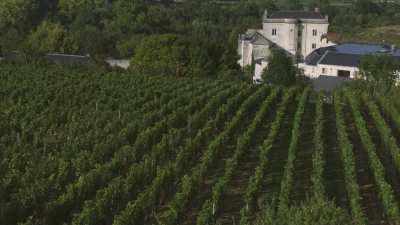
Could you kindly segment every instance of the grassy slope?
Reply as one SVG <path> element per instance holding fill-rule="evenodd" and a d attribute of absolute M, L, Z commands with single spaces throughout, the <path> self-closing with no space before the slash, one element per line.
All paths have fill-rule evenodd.
<path fill-rule="evenodd" d="M 387 43 L 394 44 L 399 47 L 400 45 L 400 25 L 390 25 L 392 26 L 388 26 L 369 28 L 365 29 L 362 31 L 349 34 L 344 34 L 338 35 L 337 39 L 332 41 L 341 43 L 342 42 L 357 42 L 380 43 Z"/>

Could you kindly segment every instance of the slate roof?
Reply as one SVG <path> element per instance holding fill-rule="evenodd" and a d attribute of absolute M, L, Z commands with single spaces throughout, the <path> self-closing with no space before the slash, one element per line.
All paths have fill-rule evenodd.
<path fill-rule="evenodd" d="M 260 33 L 256 32 L 256 33 L 253 37 L 251 41 L 252 44 L 257 45 L 269 45 L 272 43 L 262 35 Z"/>
<path fill-rule="evenodd" d="M 253 45 L 269 45 L 273 42 L 270 41 L 261 34 L 255 30 L 248 30 L 245 34 L 241 36 L 241 39 L 250 41 Z"/>
<path fill-rule="evenodd" d="M 317 65 L 318 61 L 323 57 L 327 50 L 332 49 L 330 50 L 334 50 L 334 48 L 328 47 L 323 47 L 325 48 L 320 48 L 316 50 L 311 53 L 306 57 L 304 62 L 308 65 L 313 65 L 313 66 Z"/>
<path fill-rule="evenodd" d="M 271 14 L 268 18 L 273 19 L 322 19 L 326 18 L 319 12 L 311 11 L 279 11 Z"/>
<path fill-rule="evenodd" d="M 59 54 L 47 54 L 46 57 L 48 60 L 59 63 L 66 64 L 88 64 L 90 61 L 90 57 L 88 56 L 73 55 Z"/>
<path fill-rule="evenodd" d="M 400 60 L 400 49 L 391 49 L 391 47 L 387 45 L 377 44 L 351 43 L 345 43 L 343 44 L 321 48 L 314 51 L 308 55 L 305 59 L 305 63 L 308 65 L 315 65 L 319 64 L 330 65 L 344 66 L 355 67 L 359 66 L 362 56 L 369 55 L 390 55 L 399 60 Z"/>
<path fill-rule="evenodd" d="M 358 67 L 359 63 L 360 65 L 362 55 L 350 54 L 334 52 L 328 51 L 328 53 L 322 59 L 319 63 L 319 64 L 328 65 L 335 65 L 351 67 Z"/>
<path fill-rule="evenodd" d="M 329 76 L 322 75 L 315 79 L 312 79 L 312 85 L 314 90 L 318 92 L 321 91 L 329 92 L 330 93 L 346 84 L 347 83 L 351 81 L 351 79 L 342 77 L 330 76 Z"/>

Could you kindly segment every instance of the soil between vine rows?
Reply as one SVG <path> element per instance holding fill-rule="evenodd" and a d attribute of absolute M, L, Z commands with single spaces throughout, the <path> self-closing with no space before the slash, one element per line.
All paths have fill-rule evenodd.
<path fill-rule="evenodd" d="M 212 188 L 214 184 L 218 181 L 218 178 L 224 175 L 224 169 L 225 163 L 232 155 L 236 146 L 237 139 L 241 133 L 247 129 L 262 102 L 263 101 L 259 101 L 258 105 L 252 109 L 250 113 L 246 116 L 245 120 L 241 122 L 239 127 L 235 130 L 234 135 L 232 135 L 226 143 L 230 143 L 226 146 L 224 146 L 224 149 L 220 151 L 217 162 L 213 168 L 209 170 L 204 181 L 199 190 L 200 190 L 192 200 L 185 214 L 185 217 L 182 224 L 187 225 L 195 224 L 197 216 L 200 211 L 203 204 L 211 195 Z"/>
<path fill-rule="evenodd" d="M 353 145 L 353 150 L 355 165 L 355 169 L 357 180 L 359 187 L 360 198 L 360 203 L 369 224 L 375 224 L 373 225 L 383 224 L 387 224 L 387 220 L 380 200 L 377 186 L 375 182 L 374 177 L 369 165 L 368 156 L 366 150 L 363 148 L 361 140 L 354 122 L 354 117 L 350 110 L 351 110 L 348 102 L 344 108 L 344 116 L 347 127 L 347 130 L 350 140 Z"/>
<path fill-rule="evenodd" d="M 283 176 L 284 168 L 288 155 L 288 150 L 290 142 L 291 136 L 291 131 L 293 126 L 294 116 L 298 105 L 298 101 L 293 100 L 289 103 L 287 111 L 282 121 L 282 124 L 280 128 L 277 136 L 270 151 L 269 157 L 269 163 L 265 171 L 265 176 L 260 193 L 258 193 L 258 205 L 256 211 L 258 211 L 262 209 L 263 204 L 270 203 L 273 198 L 278 198 L 280 190 L 281 182 Z M 255 220 L 255 217 L 251 218 Z"/>
<path fill-rule="evenodd" d="M 383 106 L 377 102 L 378 108 L 379 109 L 381 114 L 389 128 L 390 128 L 392 133 L 396 140 L 397 144 L 397 146 L 400 146 L 400 127 L 398 127 L 396 126 L 393 118 L 385 111 Z"/>
<path fill-rule="evenodd" d="M 332 104 L 324 104 L 324 121 L 323 130 L 324 152 L 325 165 L 323 177 L 324 177 L 325 190 L 328 198 L 336 203 L 339 207 L 346 209 L 349 213 L 349 205 L 348 201 L 347 192 L 345 188 L 344 167 L 341 157 L 341 153 L 337 141 L 337 130 L 336 125 L 335 112 L 334 108 Z"/>
<path fill-rule="evenodd" d="M 400 202 L 400 175 L 397 170 L 389 150 L 385 145 L 380 135 L 370 114 L 365 105 L 362 105 L 362 109 L 361 111 L 367 125 L 368 131 L 376 147 L 376 153 L 385 169 L 385 179 L 392 187 L 395 199 L 398 202 Z"/>
<path fill-rule="evenodd" d="M 256 167 L 258 163 L 259 155 L 259 151 L 258 147 L 262 144 L 264 139 L 267 138 L 270 126 L 276 115 L 277 104 L 281 101 L 281 94 L 274 101 L 269 108 L 266 116 L 265 117 L 259 130 L 256 131 L 255 135 L 256 135 L 248 151 L 244 154 L 243 158 L 239 163 L 238 167 L 232 178 L 231 184 L 227 188 L 226 192 L 221 205 L 221 210 L 217 224 L 226 224 L 239 223 L 240 217 L 240 211 L 244 204 L 244 195 L 247 189 L 247 186 L 251 176 L 253 175 Z"/>
<path fill-rule="evenodd" d="M 290 199 L 292 204 L 300 204 L 310 196 L 311 196 L 311 186 L 312 188 L 311 176 L 313 168 L 314 137 L 315 121 L 315 111 L 316 105 L 309 100 L 306 105 L 301 124 L 300 136 L 298 145 L 296 149 L 296 157 L 294 163 L 294 181 L 293 186 L 291 190 Z"/>

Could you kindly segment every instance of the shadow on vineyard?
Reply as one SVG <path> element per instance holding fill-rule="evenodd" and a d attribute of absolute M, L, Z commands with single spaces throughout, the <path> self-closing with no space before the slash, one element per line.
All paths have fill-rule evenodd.
<path fill-rule="evenodd" d="M 377 188 L 372 172 L 371 168 L 369 166 L 369 160 L 366 151 L 363 147 L 360 138 L 359 134 L 355 125 L 354 118 L 350 110 L 349 104 L 347 103 L 344 108 L 344 117 L 346 122 L 348 135 L 353 145 L 355 168 L 357 182 L 359 186 L 359 190 L 361 199 L 360 200 L 361 206 L 370 224 L 387 224 L 387 219 L 385 215 L 381 201 L 379 200 L 379 196 Z"/>
<path fill-rule="evenodd" d="M 305 112 L 301 124 L 301 128 L 298 148 L 296 152 L 296 157 L 294 165 L 294 182 L 290 199 L 293 204 L 299 204 L 307 198 L 311 197 L 311 177 L 313 166 L 312 158 L 313 160 L 314 140 L 315 110 L 315 104 L 311 98 L 307 104 L 305 108 Z"/>
<path fill-rule="evenodd" d="M 327 196 L 342 208 L 349 209 L 349 205 L 346 192 L 345 185 L 345 180 L 344 176 L 343 163 L 340 154 L 340 150 L 337 141 L 337 132 L 335 114 L 334 108 L 332 104 L 324 104 L 324 114 L 325 118 L 323 132 L 324 132 L 325 152 L 326 163 L 323 176 L 326 190 Z"/>
<path fill-rule="evenodd" d="M 380 136 L 379 132 L 368 110 L 367 106 L 363 103 L 361 110 L 362 113 L 368 127 L 368 131 L 370 134 L 373 141 L 376 146 L 376 152 L 380 160 L 385 167 L 385 180 L 392 186 L 395 198 L 397 202 L 400 202 L 400 175 L 395 165 L 387 145 L 386 146 L 384 142 Z"/>
<path fill-rule="evenodd" d="M 279 92 L 278 96 L 274 99 L 272 103 L 267 110 L 268 110 L 266 114 L 262 120 L 259 128 L 255 132 L 254 137 L 245 154 L 242 159 L 239 163 L 236 173 L 232 176 L 231 184 L 225 189 L 226 193 L 221 204 L 221 211 L 216 223 L 219 224 L 227 224 L 238 223 L 240 220 L 240 211 L 244 204 L 245 205 L 244 199 L 244 195 L 246 192 L 247 185 L 251 176 L 254 172 L 259 160 L 259 149 L 258 149 L 263 142 L 263 140 L 267 138 L 268 131 L 274 118 L 276 115 L 276 111 L 277 105 L 282 99 L 282 94 L 283 93 Z"/>
<path fill-rule="evenodd" d="M 382 104 L 382 100 L 377 101 L 377 102 L 379 110 L 385 121 L 387 125 L 390 129 L 396 141 L 398 147 L 399 145 L 400 147 L 400 129 L 399 122 L 395 122 L 396 117 L 398 121 L 400 121 L 400 117 L 399 117 L 396 115 L 390 115 L 390 114 L 387 110 L 384 104 Z M 393 106 L 390 107 L 399 113 L 398 112 Z"/>
<path fill-rule="evenodd" d="M 288 109 L 283 119 L 281 128 L 278 132 L 278 135 L 270 150 L 269 163 L 265 171 L 265 178 L 263 182 L 258 204 L 259 210 L 265 202 L 270 202 L 275 196 L 276 198 L 279 193 L 282 179 L 284 171 L 284 166 L 287 160 L 288 154 L 287 150 L 290 144 L 291 132 L 293 125 L 294 116 L 298 102 L 296 99 L 292 99 L 289 104 Z"/>
<path fill-rule="evenodd" d="M 190 205 L 185 214 L 183 220 L 183 224 L 192 224 L 196 222 L 196 219 L 201 211 L 202 206 L 212 193 L 212 188 L 225 173 L 224 167 L 227 162 L 234 153 L 235 148 L 239 144 L 238 139 L 242 134 L 240 131 L 245 131 L 250 124 L 254 117 L 254 115 L 257 111 L 263 99 L 267 97 L 270 91 L 261 90 L 261 94 L 255 93 L 253 95 L 258 100 L 245 108 L 243 108 L 245 115 L 241 116 L 238 121 L 239 123 L 235 130 L 229 131 L 230 135 L 228 136 L 226 140 L 222 140 L 224 144 L 219 151 L 217 157 L 215 165 L 208 171 L 206 173 L 205 177 L 200 186 L 198 194 L 191 200 Z M 225 129 L 229 128 L 225 125 Z M 229 123 L 225 124 L 228 125 Z"/>

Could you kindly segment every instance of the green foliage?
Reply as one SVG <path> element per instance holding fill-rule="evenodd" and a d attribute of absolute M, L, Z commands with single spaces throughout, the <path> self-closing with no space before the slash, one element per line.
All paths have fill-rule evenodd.
<path fill-rule="evenodd" d="M 265 175 L 264 171 L 269 161 L 268 155 L 269 155 L 274 142 L 282 125 L 282 121 L 288 106 L 296 90 L 292 88 L 287 90 L 280 105 L 278 109 L 276 119 L 272 124 L 268 136 L 263 143 L 259 148 L 260 150 L 259 157 L 259 161 L 254 173 L 250 179 L 246 190 L 245 197 L 245 206 L 241 209 L 240 214 L 240 224 L 243 225 L 249 224 L 249 216 L 253 214 L 253 211 L 255 207 L 255 199 L 261 188 L 263 179 Z"/>
<path fill-rule="evenodd" d="M 343 209 L 339 208 L 332 202 L 322 199 L 314 200 L 308 201 L 304 203 L 299 206 L 295 206 L 289 207 L 286 211 L 278 213 L 275 206 L 271 205 L 267 206 L 264 210 L 265 213 L 256 224 L 259 225 L 306 225 L 310 224 L 317 225 L 334 225 L 353 224 L 349 216 Z"/>
<path fill-rule="evenodd" d="M 366 224 L 366 218 L 364 213 L 360 205 L 360 199 L 359 186 L 357 182 L 353 150 L 353 145 L 350 140 L 347 131 L 344 119 L 343 113 L 344 107 L 344 103 L 343 98 L 341 93 L 335 93 L 334 99 L 335 113 L 336 117 L 337 137 L 340 149 L 341 149 L 341 157 L 344 165 L 344 169 L 346 188 L 349 198 L 349 202 L 352 216 L 355 224 Z"/>
<path fill-rule="evenodd" d="M 26 43 L 29 47 L 30 51 L 41 54 L 52 52 L 62 51 L 64 45 L 64 41 L 66 34 L 64 27 L 60 24 L 53 23 L 49 21 L 43 21 L 37 28 L 35 32 L 31 33 L 27 39 L 27 43 Z"/>
<path fill-rule="evenodd" d="M 280 90 L 275 88 L 270 95 L 266 98 L 262 104 L 260 109 L 255 115 L 254 119 L 244 134 L 238 137 L 233 156 L 226 161 L 225 166 L 225 172 L 223 176 L 219 178 L 216 184 L 212 188 L 212 195 L 210 199 L 203 204 L 200 214 L 197 218 L 196 225 L 205 225 L 210 223 L 210 221 L 215 221 L 215 217 L 220 209 L 227 186 L 230 182 L 239 164 L 240 160 L 246 152 L 251 146 L 252 141 L 259 127 L 262 126 L 262 120 L 266 115 L 269 108 L 273 101 L 277 96 Z"/>
<path fill-rule="evenodd" d="M 17 28 L 21 33 L 23 31 L 27 32 L 38 18 L 35 18 L 38 7 L 38 1 L 34 0 L 4 0 L 0 2 L 0 31 L 4 31 L 8 28 L 13 27 Z"/>
<path fill-rule="evenodd" d="M 395 86 L 396 82 L 398 82 L 400 78 L 395 72 L 400 70 L 400 63 L 392 57 L 383 55 L 381 56 L 369 55 L 363 57 L 361 61 L 360 68 L 360 73 L 361 77 L 366 81 L 371 94 L 377 93 L 375 92 L 380 91 L 387 93 Z"/>
<path fill-rule="evenodd" d="M 359 0 L 353 2 L 355 3 L 334 6 L 330 6 L 324 9 L 324 12 L 328 13 L 331 24 L 330 31 L 337 32 L 337 37 L 332 41 L 337 42 L 365 42 L 388 43 L 398 43 L 398 35 L 391 35 L 392 32 L 382 31 L 381 27 L 400 24 L 400 13 L 399 15 L 400 6 L 399 2 L 381 2 L 370 0 Z"/>
<path fill-rule="evenodd" d="M 296 77 L 296 69 L 293 65 L 293 61 L 284 51 L 279 49 L 272 50 L 272 54 L 269 59 L 268 67 L 264 71 L 262 75 L 263 80 L 274 85 L 287 86 L 294 84 Z"/>
<path fill-rule="evenodd" d="M 389 98 L 369 98 L 352 90 L 336 94 L 334 99 L 336 120 L 325 113 L 322 96 L 316 97 L 309 89 L 293 88 L 271 88 L 224 80 L 139 75 L 131 72 L 110 72 L 85 68 L 66 68 L 55 65 L 13 65 L 2 63 L 0 73 L 2 88 L 0 106 L 0 144 L 2 148 L 0 166 L 0 224 L 89 224 L 183 224 L 188 215 L 195 215 L 199 224 L 219 222 L 226 214 L 240 216 L 240 224 L 247 225 L 258 218 L 258 224 L 362 224 L 366 221 L 355 170 L 352 135 L 359 135 L 378 193 L 377 198 L 385 213 L 384 222 L 396 224 L 399 216 L 398 204 L 393 193 L 396 187 L 391 180 L 386 181 L 387 169 L 398 168 L 399 151 L 392 127 L 398 127 L 397 122 L 389 126 L 386 121 L 398 121 L 397 103 Z M 323 142 L 326 122 L 336 122 L 338 145 L 342 161 L 350 215 L 327 199 L 329 189 L 324 187 L 326 155 Z M 310 201 L 290 202 L 293 187 L 296 153 L 306 140 L 314 136 L 313 161 L 309 165 L 312 185 L 309 191 Z M 316 99 L 314 133 L 303 139 L 299 134 L 306 107 Z M 282 180 L 276 184 L 264 183 L 276 173 L 269 170 L 273 158 L 282 151 L 288 151 Z M 393 161 L 381 162 L 377 146 L 369 132 L 369 126 L 375 127 L 386 151 Z M 232 214 L 223 207 L 230 203 L 231 190 L 239 190 L 233 194 L 241 200 L 240 210 Z M 236 173 L 240 172 L 244 161 L 252 170 L 246 182 L 236 183 Z M 279 148 L 279 144 L 290 131 L 291 135 L 289 148 Z M 372 118 L 372 124 L 366 124 L 363 112 L 367 112 Z M 250 151 L 256 151 L 258 158 L 246 157 Z M 356 130 L 347 128 L 354 123 Z M 194 202 L 202 204 L 193 207 Z"/>
<path fill-rule="evenodd" d="M 316 106 L 315 128 L 314 141 L 315 148 L 313 156 L 313 172 L 311 178 L 313 185 L 313 198 L 318 199 L 323 199 L 325 195 L 325 189 L 323 179 L 323 174 L 325 166 L 324 151 L 325 150 L 323 133 L 324 135 L 324 116 L 323 99 L 323 95 L 318 95 Z"/>
<path fill-rule="evenodd" d="M 392 187 L 386 182 L 385 177 L 385 170 L 377 154 L 375 145 L 372 140 L 368 130 L 366 122 L 363 118 L 361 113 L 359 109 L 359 105 L 356 96 L 351 92 L 348 89 L 345 93 L 349 102 L 354 117 L 355 123 L 363 146 L 365 150 L 366 149 L 368 157 L 368 163 L 372 171 L 378 187 L 381 200 L 385 211 L 390 220 L 394 223 L 400 220 L 399 209 L 395 201 Z M 398 152 L 398 148 L 391 150 Z M 399 157 L 396 153 L 393 157 Z M 382 127 L 380 130 L 382 131 Z M 385 134 L 388 135 L 388 133 Z"/>
<path fill-rule="evenodd" d="M 305 89 L 302 94 L 300 98 L 296 113 L 295 114 L 292 131 L 291 132 L 291 137 L 288 152 L 288 158 L 285 165 L 284 170 L 284 174 L 281 183 L 281 189 L 279 197 L 279 203 L 278 207 L 279 213 L 286 211 L 289 205 L 291 189 L 292 188 L 294 168 L 294 161 L 296 158 L 296 154 L 297 146 L 299 142 L 301 123 L 305 110 L 305 108 L 307 103 L 310 90 L 309 89 Z"/>
<path fill-rule="evenodd" d="M 189 63 L 189 57 L 188 53 L 187 44 L 181 41 L 178 36 L 174 35 L 161 35 L 157 36 L 151 36 L 143 39 L 136 51 L 135 57 L 131 60 L 131 69 L 135 70 L 147 75 L 167 75 L 182 76 L 186 74 L 188 69 Z"/>

